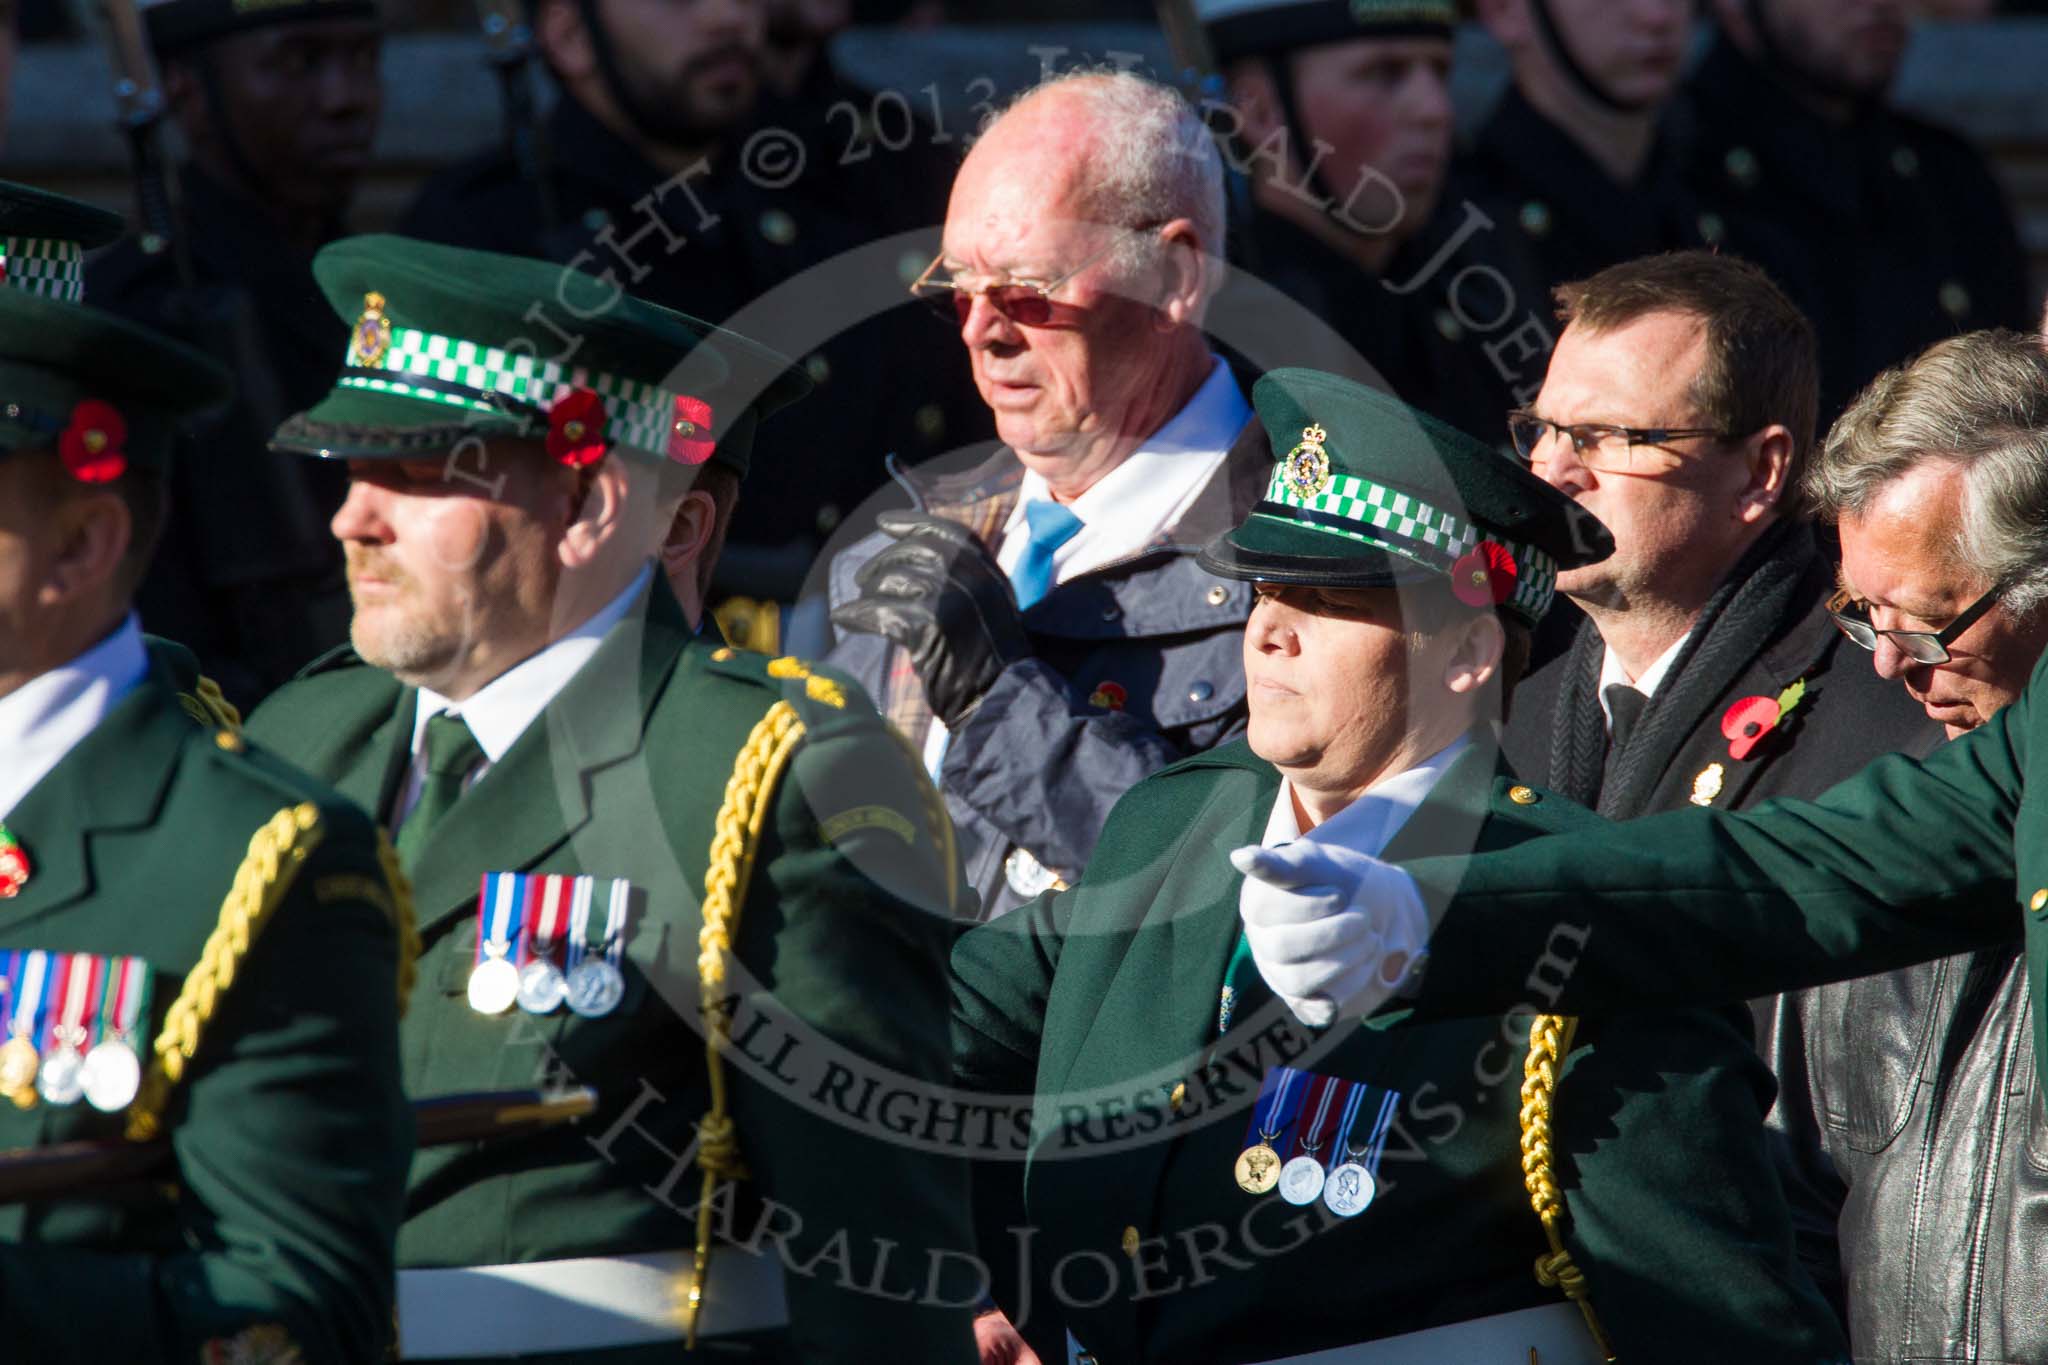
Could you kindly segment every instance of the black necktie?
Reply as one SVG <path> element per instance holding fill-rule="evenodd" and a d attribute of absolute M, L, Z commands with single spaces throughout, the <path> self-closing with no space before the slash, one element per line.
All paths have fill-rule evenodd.
<path fill-rule="evenodd" d="M 1602 691 L 1611 716 L 1609 731 L 1609 754 L 1617 753 L 1624 748 L 1648 700 L 1647 696 L 1630 684 L 1611 684 Z"/>
<path fill-rule="evenodd" d="M 410 870 L 431 830 L 450 812 L 463 792 L 463 781 L 486 755 L 467 724 L 460 716 L 440 711 L 426 722 L 424 740 L 426 771 L 419 798 L 399 830 L 396 845 L 402 866 Z"/>

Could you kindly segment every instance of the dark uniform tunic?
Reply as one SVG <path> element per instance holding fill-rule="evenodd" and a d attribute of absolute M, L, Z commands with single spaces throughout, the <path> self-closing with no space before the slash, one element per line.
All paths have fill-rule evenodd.
<path fill-rule="evenodd" d="M 1317 368 L 1375 385 L 1491 445 L 1506 445 L 1505 414 L 1539 389 L 1553 336 L 1547 296 L 1503 224 L 1487 227 L 1470 219 L 1465 203 L 1447 194 L 1445 205 L 1415 238 L 1401 247 L 1383 272 L 1375 275 L 1283 216 L 1258 209 L 1239 228 L 1233 269 L 1209 314 L 1208 330 L 1230 353 L 1246 380 L 1280 365 Z"/>
<path fill-rule="evenodd" d="M 169 252 L 150 254 L 133 236 L 110 248 L 87 267 L 89 303 L 187 341 L 221 362 L 236 377 L 236 400 L 217 417 L 199 420 L 176 448 L 168 481 L 169 513 L 160 547 L 136 602 L 148 629 L 189 646 L 232 701 L 246 710 L 310 661 L 346 639 L 350 611 L 339 546 L 327 525 L 346 494 L 345 470 L 317 462 L 278 460 L 266 449 L 270 434 L 284 417 L 315 403 L 333 383 L 346 347 L 347 325 L 329 308 L 311 273 L 311 257 L 283 239 L 260 209 L 189 164 L 181 173 L 185 234 L 196 287 L 183 289 Z"/>
<path fill-rule="evenodd" d="M 1631 183 L 1618 182 L 1566 132 L 1541 113 L 1511 84 L 1482 124 L 1465 154 L 1455 163 L 1454 183 L 1480 205 L 1502 230 L 1516 240 L 1547 294 L 1560 284 L 1584 279 L 1608 266 L 1658 252 L 1722 244 L 1725 226 L 1702 209 L 1681 174 L 1681 164 L 1668 129 L 1661 129 L 1637 178 Z"/>
<path fill-rule="evenodd" d="M 883 457 L 893 451 L 911 463 L 988 435 L 989 417 L 972 389 L 956 329 L 910 300 L 904 288 L 936 251 L 935 240 L 888 237 L 902 227 L 902 206 L 883 191 L 899 173 L 886 148 L 869 143 L 866 163 L 842 164 L 854 137 L 845 117 L 814 124 L 798 119 L 790 131 L 803 139 L 806 172 L 785 188 L 770 188 L 780 177 L 738 172 L 739 151 L 729 150 L 708 173 L 678 178 L 662 172 L 570 98 L 552 109 L 544 131 L 557 227 L 544 231 L 538 194 L 506 152 L 486 155 L 432 178 L 401 224 L 407 234 L 458 246 L 553 259 L 599 275 L 609 272 L 636 295 L 739 330 L 802 360 L 820 395 L 766 427 L 762 469 L 738 504 L 719 581 L 723 588 L 753 596 L 793 600 L 818 548 L 845 517 L 885 481 Z M 836 263 L 761 308 L 749 306 L 812 267 Z M 855 183 L 874 193 L 873 201 L 851 196 Z"/>
<path fill-rule="evenodd" d="M 1260 842 L 1281 786 L 1278 771 L 1233 743 L 1155 775 L 1120 802 L 1081 883 L 968 933 L 954 951 L 956 1061 L 963 1086 L 1036 1106 L 1026 1160 L 988 1161 L 977 1171 L 976 1214 L 984 1248 L 1018 1246 L 1007 1226 L 1035 1226 L 1022 1266 L 1006 1263 L 995 1294 L 1044 1354 L 1060 1337 L 1058 1285 L 1068 1290 L 1065 1327 L 1104 1362 L 1270 1360 L 1563 1301 L 1530 1272 L 1549 1248 L 1523 1183 L 1518 1115 L 1528 1023 L 1496 1020 L 1395 1028 L 1398 1018 L 1302 1029 L 1253 973 L 1219 1042 L 1219 997 L 1241 929 L 1232 848 Z M 1793 1260 L 1789 1223 L 1762 1146 L 1770 1080 L 1749 1048 L 1740 1013 L 1661 1013 L 1581 1026 L 1555 1099 L 1557 1181 L 1570 1212 L 1565 1241 L 1621 1359 L 1668 1362 L 1819 1361 L 1842 1356 L 1836 1324 Z M 1372 1205 L 1349 1220 L 1242 1191 L 1232 1177 L 1262 1074 L 1282 1063 L 1400 1093 Z M 1510 846 L 1550 830 L 1603 827 L 1571 804 L 1515 784 L 1482 736 L 1454 761 L 1387 848 L 1388 856 Z M 1521 998 L 1542 1012 L 1549 987 L 1540 965 Z"/>
<path fill-rule="evenodd" d="M 1944 336 L 1994 326 L 2029 329 L 2035 311 L 2009 206 L 1980 154 L 1949 132 L 1878 105 L 1867 106 L 1845 127 L 1828 122 L 1722 35 L 1686 87 L 1694 126 L 1688 140 L 1688 177 L 1706 209 L 1720 216 L 1741 253 L 1765 267 L 1814 322 L 1820 347 L 1823 425 L 1882 368 L 1904 361 Z"/>

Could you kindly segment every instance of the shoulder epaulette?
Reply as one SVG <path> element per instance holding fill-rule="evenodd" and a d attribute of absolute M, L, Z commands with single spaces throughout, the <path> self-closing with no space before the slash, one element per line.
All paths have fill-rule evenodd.
<path fill-rule="evenodd" d="M 775 690 L 792 701 L 797 699 L 791 693 L 798 690 L 788 685 L 800 682 L 802 699 L 836 711 L 847 709 L 849 692 L 856 686 L 834 672 L 822 669 L 792 656 L 773 657 L 724 645 L 709 655 L 709 670 L 720 675 L 747 680 Z"/>
<path fill-rule="evenodd" d="M 351 667 L 369 667 L 351 644 L 343 644 L 327 651 L 302 667 L 294 676 L 294 680 L 306 678 Z"/>

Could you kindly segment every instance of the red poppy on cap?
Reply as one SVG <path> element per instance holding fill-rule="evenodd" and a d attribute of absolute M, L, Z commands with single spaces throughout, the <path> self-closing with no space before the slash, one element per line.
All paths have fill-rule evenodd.
<path fill-rule="evenodd" d="M 1498 542 L 1486 540 L 1457 560 L 1451 569 L 1451 583 L 1454 593 L 1462 602 L 1475 607 L 1496 606 L 1506 601 L 1513 593 L 1518 577 L 1518 567 L 1511 552 Z"/>
<path fill-rule="evenodd" d="M 1740 699 L 1729 707 L 1722 718 L 1721 729 L 1724 736 L 1730 740 L 1729 751 L 1732 759 L 1744 760 L 1779 723 L 1782 711 L 1778 700 L 1769 696 L 1755 695 Z"/>
<path fill-rule="evenodd" d="M 125 444 L 127 433 L 125 422 L 118 410 L 108 403 L 93 399 L 79 401 L 72 411 L 69 424 L 59 435 L 58 448 L 61 460 L 72 477 L 86 483 L 104 483 L 119 478 L 126 470 Z"/>
<path fill-rule="evenodd" d="M 595 463 L 606 453 L 607 420 L 601 397 L 594 391 L 584 388 L 574 388 L 557 400 L 549 411 L 550 428 L 546 440 L 546 448 L 550 456 L 567 466 L 579 468 Z"/>
<path fill-rule="evenodd" d="M 695 397 L 677 396 L 667 453 L 670 459 L 688 465 L 703 464 L 714 453 L 716 442 L 711 436 L 712 410 L 709 404 Z"/>

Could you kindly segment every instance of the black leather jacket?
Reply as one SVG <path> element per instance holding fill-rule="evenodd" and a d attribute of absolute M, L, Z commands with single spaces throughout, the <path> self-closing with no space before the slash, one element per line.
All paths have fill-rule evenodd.
<path fill-rule="evenodd" d="M 2009 945 L 1777 998 L 1759 1041 L 1782 1086 L 1771 1120 L 1804 1260 L 1817 1283 L 1845 1310 L 1856 1362 L 2048 1362 L 2048 1124 L 2035 1074 L 2025 960 L 2016 937 Z"/>

